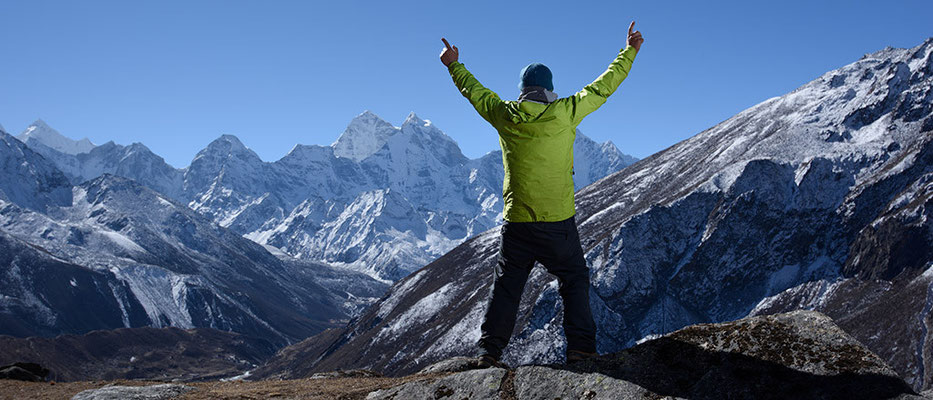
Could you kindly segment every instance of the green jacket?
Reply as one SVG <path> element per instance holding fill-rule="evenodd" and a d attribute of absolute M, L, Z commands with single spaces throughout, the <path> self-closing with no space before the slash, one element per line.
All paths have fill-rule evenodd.
<path fill-rule="evenodd" d="M 526 101 L 503 101 L 491 90 L 485 87 L 460 62 L 453 62 L 448 67 L 450 75 L 463 96 L 470 101 L 478 113 L 498 131 L 505 174 L 503 185 L 504 219 L 511 222 L 560 221 L 575 215 L 574 186 L 572 177 L 573 147 L 577 127 L 585 116 L 599 108 L 618 87 L 626 77 L 634 61 L 636 50 L 626 46 L 597 79 L 572 96 L 559 99 L 549 104 Z"/>

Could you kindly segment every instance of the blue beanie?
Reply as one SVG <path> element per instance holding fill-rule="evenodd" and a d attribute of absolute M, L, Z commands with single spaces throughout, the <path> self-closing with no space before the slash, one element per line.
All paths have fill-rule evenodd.
<path fill-rule="evenodd" d="M 522 90 L 526 87 L 531 86 L 540 86 L 545 88 L 550 91 L 553 91 L 552 74 L 548 67 L 540 63 L 531 63 L 521 70 L 519 89 Z"/>

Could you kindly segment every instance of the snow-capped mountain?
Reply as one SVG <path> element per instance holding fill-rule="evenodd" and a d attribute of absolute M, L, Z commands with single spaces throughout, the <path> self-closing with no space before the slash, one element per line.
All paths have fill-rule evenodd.
<path fill-rule="evenodd" d="M 591 274 L 591 303 L 598 326 L 598 350 L 606 354 L 633 345 L 640 339 L 670 332 L 690 324 L 734 320 L 745 316 L 801 308 L 815 308 L 838 319 L 841 326 L 884 358 L 917 389 L 931 387 L 933 328 L 933 228 L 930 216 L 933 182 L 933 38 L 912 49 L 884 49 L 822 76 L 785 95 L 765 101 L 717 125 L 583 189 L 577 196 L 577 220 Z M 472 353 L 488 297 L 497 253 L 498 232 L 492 229 L 473 238 L 393 286 L 388 294 L 340 332 L 331 332 L 289 348 L 288 353 L 304 352 L 302 360 L 319 360 L 314 369 L 366 368 L 396 375 L 408 374 L 442 358 Z M 514 336 L 503 358 L 512 365 L 553 362 L 563 357 L 562 312 L 556 279 L 536 267 L 525 289 Z"/>
<path fill-rule="evenodd" d="M 3 178 L 0 182 L 0 201 L 10 202 L 21 207 L 41 212 L 50 206 L 71 204 L 71 188 L 66 177 L 56 168 L 8 134 L 0 131 L 0 170 L 3 174 Z"/>
<path fill-rule="evenodd" d="M 17 135 L 17 139 L 31 146 L 36 145 L 44 146 L 66 154 L 74 155 L 88 152 L 96 146 L 86 138 L 76 141 L 62 135 L 57 131 L 48 126 L 45 122 L 39 119 L 29 126 L 19 135 Z"/>
<path fill-rule="evenodd" d="M 71 154 L 65 153 L 43 144 L 30 141 L 25 141 L 29 147 L 49 160 L 68 177 L 71 182 L 76 185 L 86 181 L 94 179 L 104 174 L 109 174 L 131 178 L 174 199 L 182 199 L 181 193 L 183 178 L 183 171 L 175 169 L 141 143 L 134 143 L 128 146 L 118 145 L 111 141 L 78 154 Z"/>
<path fill-rule="evenodd" d="M 296 145 L 283 159 L 267 163 L 232 135 L 222 135 L 197 154 L 187 169 L 174 169 L 140 143 L 124 147 L 110 142 L 80 154 L 68 154 L 31 139 L 26 144 L 56 164 L 75 185 L 107 173 L 135 179 L 252 240 L 299 258 L 322 262 L 371 275 L 386 282 L 400 279 L 468 238 L 501 223 L 501 189 L 503 175 L 500 150 L 472 160 L 463 155 L 456 142 L 431 123 L 411 113 L 399 128 L 366 111 L 353 119 L 331 146 Z M 623 154 L 610 142 L 598 144 L 579 132 L 575 144 L 575 186 L 579 189 L 634 162 L 634 158 Z"/>
<path fill-rule="evenodd" d="M 284 345 L 321 331 L 355 314 L 359 308 L 380 295 L 386 286 L 364 275 L 335 269 L 324 265 L 279 258 L 263 248 L 171 199 L 132 180 L 107 174 L 72 187 L 62 173 L 40 155 L 5 133 L 0 133 L 0 160 L 5 174 L 18 173 L 13 180 L 4 179 L 0 189 L 0 245 L 5 249 L 1 260 L 0 313 L 4 321 L 17 321 L 2 325 L 0 334 L 51 335 L 62 333 L 82 333 L 92 329 L 145 326 L 208 327 L 266 338 L 273 344 Z"/>

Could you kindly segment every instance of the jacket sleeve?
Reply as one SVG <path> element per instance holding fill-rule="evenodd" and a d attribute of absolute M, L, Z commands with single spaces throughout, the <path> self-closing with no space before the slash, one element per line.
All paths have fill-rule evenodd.
<path fill-rule="evenodd" d="M 499 115 L 504 103 L 495 92 L 483 86 L 466 68 L 462 63 L 456 62 L 452 62 L 448 68 L 450 74 L 456 86 L 463 96 L 469 100 L 479 114 L 487 121 L 491 124 L 495 125 L 494 119 Z"/>
<path fill-rule="evenodd" d="M 579 124 L 585 116 L 599 108 L 618 87 L 627 76 L 635 59 L 636 51 L 634 47 L 628 46 L 625 49 L 621 50 L 617 57 L 611 62 L 607 70 L 598 77 L 594 81 L 572 96 L 570 98 L 572 106 L 572 118 L 574 125 Z"/>

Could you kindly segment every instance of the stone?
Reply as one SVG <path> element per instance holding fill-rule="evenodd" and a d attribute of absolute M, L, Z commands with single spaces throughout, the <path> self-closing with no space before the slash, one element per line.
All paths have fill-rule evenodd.
<path fill-rule="evenodd" d="M 591 400 L 604 399 L 608 400 L 621 399 L 641 399 L 648 398 L 652 393 L 646 389 L 633 383 L 611 377 L 598 373 L 580 373 L 539 366 L 519 367 L 515 372 L 514 385 L 517 400 L 532 399 L 586 399 Z"/>
<path fill-rule="evenodd" d="M 90 389 L 80 392 L 73 397 L 72 400 L 154 400 L 173 399 L 196 388 L 180 384 L 156 384 L 158 385 L 138 386 L 107 386 L 96 389 Z"/>
<path fill-rule="evenodd" d="M 440 378 L 409 382 L 392 388 L 371 392 L 366 398 L 367 400 L 410 399 L 492 399 L 499 398 L 499 390 L 507 373 L 506 369 L 496 368 L 490 368 L 461 372 Z"/>

